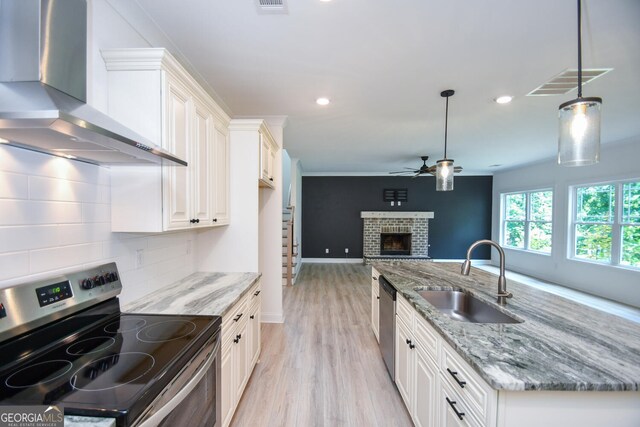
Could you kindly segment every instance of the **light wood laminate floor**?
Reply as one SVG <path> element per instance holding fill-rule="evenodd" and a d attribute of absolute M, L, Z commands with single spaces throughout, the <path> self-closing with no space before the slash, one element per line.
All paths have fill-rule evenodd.
<path fill-rule="evenodd" d="M 304 264 L 295 286 L 283 288 L 285 324 L 262 324 L 262 352 L 258 363 L 246 388 L 231 425 L 235 427 L 254 426 L 355 426 L 412 426 L 411 420 L 397 391 L 386 370 L 370 325 L 370 300 L 371 296 L 370 267 L 357 264 Z"/>

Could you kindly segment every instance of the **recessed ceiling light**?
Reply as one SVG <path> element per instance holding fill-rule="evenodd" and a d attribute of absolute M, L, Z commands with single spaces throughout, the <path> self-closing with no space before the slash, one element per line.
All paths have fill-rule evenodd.
<path fill-rule="evenodd" d="M 499 104 L 506 104 L 511 102 L 513 98 L 512 96 L 506 95 L 502 95 L 504 96 L 500 96 L 495 99 L 495 102 Z"/>
<path fill-rule="evenodd" d="M 331 101 L 327 98 L 325 97 L 321 97 L 317 99 L 316 102 L 318 105 L 325 106 L 329 104 L 330 102 Z"/>

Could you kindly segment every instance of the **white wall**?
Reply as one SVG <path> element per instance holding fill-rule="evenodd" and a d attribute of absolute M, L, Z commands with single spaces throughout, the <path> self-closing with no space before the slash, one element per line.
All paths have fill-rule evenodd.
<path fill-rule="evenodd" d="M 559 166 L 554 159 L 503 172 L 494 174 L 493 188 L 492 238 L 498 242 L 500 227 L 500 194 L 514 191 L 550 188 L 554 189 L 554 198 L 552 255 L 537 254 L 505 248 L 508 269 L 631 305 L 640 307 L 640 271 L 568 259 L 568 238 L 567 234 L 570 218 L 569 194 L 570 186 L 587 183 L 596 183 L 609 180 L 640 178 L 640 136 L 617 144 L 607 144 L 602 146 L 600 163 L 592 166 L 574 168 Z M 495 257 L 492 262 L 497 263 Z"/>
<path fill-rule="evenodd" d="M 259 272 L 258 238 L 259 232 L 259 191 L 258 187 L 259 173 L 259 141 L 257 137 L 257 132 L 245 131 L 231 131 L 230 136 L 230 192 L 229 196 L 230 210 L 230 225 L 198 233 L 197 246 L 198 259 L 197 266 L 199 271 L 242 272 Z"/>

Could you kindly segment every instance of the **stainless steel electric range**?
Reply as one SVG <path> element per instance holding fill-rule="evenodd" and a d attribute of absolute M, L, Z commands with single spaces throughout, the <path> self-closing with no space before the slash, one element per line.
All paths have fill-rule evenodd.
<path fill-rule="evenodd" d="M 215 425 L 219 398 L 219 336 L 221 321 L 220 316 L 160 315 L 121 313 L 117 296 L 122 286 L 115 262 L 51 279 L 0 290 L 0 405 L 63 405 L 65 414 L 115 418 L 117 426 L 133 426 L 180 425 L 176 420 L 190 419 L 192 425 Z"/>

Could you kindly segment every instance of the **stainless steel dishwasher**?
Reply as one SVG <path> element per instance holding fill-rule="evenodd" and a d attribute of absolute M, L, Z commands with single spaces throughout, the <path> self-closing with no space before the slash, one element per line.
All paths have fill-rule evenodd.
<path fill-rule="evenodd" d="M 396 290 L 382 275 L 379 278 L 379 342 L 380 350 L 387 368 L 392 380 L 395 381 L 395 353 L 394 349 L 395 337 Z"/>

